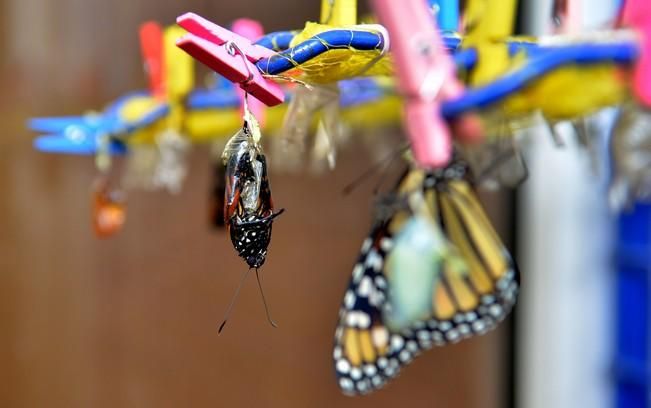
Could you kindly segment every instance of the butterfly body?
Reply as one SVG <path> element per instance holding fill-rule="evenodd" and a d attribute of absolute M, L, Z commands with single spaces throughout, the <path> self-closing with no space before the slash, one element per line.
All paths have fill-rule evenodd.
<path fill-rule="evenodd" d="M 395 193 L 400 200 L 408 201 L 410 210 L 398 208 L 389 216 L 383 216 L 376 222 L 362 247 L 340 310 L 333 357 L 339 385 L 343 392 L 351 395 L 368 393 L 381 387 L 424 350 L 487 332 L 503 319 L 515 302 L 519 284 L 517 269 L 492 228 L 479 204 L 469 183 L 465 164 L 456 162 L 446 168 L 432 171 L 412 170 L 403 177 Z"/>

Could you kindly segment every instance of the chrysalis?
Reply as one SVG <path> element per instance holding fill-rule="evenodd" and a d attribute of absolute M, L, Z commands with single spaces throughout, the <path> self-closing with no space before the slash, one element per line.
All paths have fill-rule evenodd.
<path fill-rule="evenodd" d="M 226 168 L 226 181 L 224 215 L 224 219 L 230 234 L 231 240 L 240 257 L 244 259 L 251 268 L 258 268 L 264 264 L 271 235 L 273 221 L 283 210 L 273 213 L 273 204 L 267 172 L 266 159 L 258 142 L 260 138 L 258 123 L 251 114 L 245 116 L 245 122 L 243 128 L 229 140 L 221 157 Z"/>

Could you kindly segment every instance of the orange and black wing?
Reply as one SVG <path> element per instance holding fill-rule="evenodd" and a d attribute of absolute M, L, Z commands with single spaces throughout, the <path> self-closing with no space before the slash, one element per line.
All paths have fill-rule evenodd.
<path fill-rule="evenodd" d="M 396 376 L 402 364 L 412 359 L 420 348 L 416 342 L 408 339 L 400 333 L 392 333 L 384 323 L 383 310 L 387 304 L 387 281 L 383 272 L 385 255 L 391 249 L 392 241 L 387 230 L 387 223 L 378 223 L 363 244 L 358 261 L 353 268 L 353 273 L 339 313 L 339 321 L 335 334 L 335 344 L 333 354 L 335 368 L 339 386 L 344 393 L 351 395 L 367 393 L 383 386 L 386 381 Z"/>
<path fill-rule="evenodd" d="M 411 215 L 406 211 L 397 211 L 386 221 L 377 223 L 363 245 L 339 313 L 339 322 L 335 333 L 334 362 L 339 385 L 344 393 L 351 395 L 368 393 L 381 387 L 423 350 L 455 342 L 473 335 L 482 334 L 495 327 L 508 313 L 514 304 L 519 288 L 519 276 L 515 264 L 499 239 L 477 199 L 470 183 L 459 173 L 452 172 L 443 178 L 440 173 L 435 177 L 412 171 L 403 181 L 398 191 L 407 194 L 412 191 L 408 184 L 416 181 L 421 187 L 435 224 L 439 226 L 449 243 L 449 255 L 432 262 L 435 278 L 431 290 L 431 311 L 401 330 L 391 330 L 385 323 L 385 314 L 392 307 L 389 302 L 391 292 L 385 261 L 399 238 L 398 232 Z"/>
<path fill-rule="evenodd" d="M 477 198 L 471 184 L 465 179 L 460 178 L 440 183 L 436 187 L 426 192 L 427 197 L 437 221 L 456 254 L 463 262 L 465 267 L 460 270 L 443 261 L 440 273 L 433 289 L 432 314 L 426 325 L 437 328 L 433 333 L 435 344 L 445 344 L 487 332 L 506 317 L 515 303 L 519 289 L 519 275 L 517 267 L 495 231 Z"/>

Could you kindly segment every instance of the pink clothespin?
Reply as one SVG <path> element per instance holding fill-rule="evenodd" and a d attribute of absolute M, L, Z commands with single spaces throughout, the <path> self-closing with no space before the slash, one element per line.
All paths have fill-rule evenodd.
<path fill-rule="evenodd" d="M 234 21 L 231 27 L 234 33 L 242 36 L 251 41 L 254 41 L 263 36 L 264 31 L 261 23 L 255 20 L 243 18 Z M 251 98 L 247 102 L 249 110 L 251 111 L 258 121 L 261 126 L 264 127 L 266 119 L 266 113 L 265 106 L 262 102 L 255 98 Z M 238 95 L 242 104 L 242 112 L 244 108 L 244 103 L 245 93 L 242 88 L 237 89 Z"/>
<path fill-rule="evenodd" d="M 638 100 L 647 107 L 651 107 L 651 1 L 647 0 L 628 0 L 624 2 L 624 8 L 622 12 L 622 24 L 636 29 L 639 35 L 640 45 L 640 55 L 633 72 L 633 87 Z"/>
<path fill-rule="evenodd" d="M 408 0 L 399 2 L 394 0 L 372 0 L 373 7 L 380 21 L 388 30 L 390 34 L 392 55 L 395 62 L 400 89 L 406 98 L 405 126 L 410 139 L 416 162 L 425 168 L 442 167 L 450 161 L 452 154 L 452 145 L 450 131 L 445 120 L 439 115 L 440 101 L 458 96 L 463 92 L 463 86 L 456 78 L 454 65 L 444 48 L 434 20 L 424 0 Z"/>
<path fill-rule="evenodd" d="M 190 33 L 177 40 L 177 45 L 196 59 L 231 81 L 239 84 L 242 89 L 269 106 L 274 106 L 284 102 L 284 94 L 280 86 L 269 80 L 265 79 L 255 65 L 258 60 L 274 55 L 274 52 L 264 47 L 256 45 L 247 39 L 205 19 L 193 13 L 187 13 L 177 18 L 177 23 Z"/>

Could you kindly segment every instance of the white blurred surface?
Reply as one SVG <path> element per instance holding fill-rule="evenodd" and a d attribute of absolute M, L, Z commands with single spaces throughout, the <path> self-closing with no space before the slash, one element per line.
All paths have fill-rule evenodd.
<path fill-rule="evenodd" d="M 613 331 L 612 327 L 613 303 L 611 244 L 614 224 L 607 205 L 604 170 L 597 178 L 592 170 L 587 151 L 578 148 L 571 126 L 559 126 L 559 133 L 567 146 L 559 148 L 555 145 L 549 132 L 543 128 L 535 132 L 527 155 L 530 177 L 521 190 L 519 229 L 520 252 L 518 257 L 523 274 L 518 319 L 518 395 L 517 406 L 525 408 L 574 408 L 578 407 L 605 408 L 613 405 L 611 372 Z M 615 6 L 612 0 L 582 0 L 582 25 L 589 27 L 603 26 L 612 14 Z M 550 15 L 551 0 L 527 2 L 526 19 L 530 34 L 542 34 L 546 28 L 543 16 Z"/>

